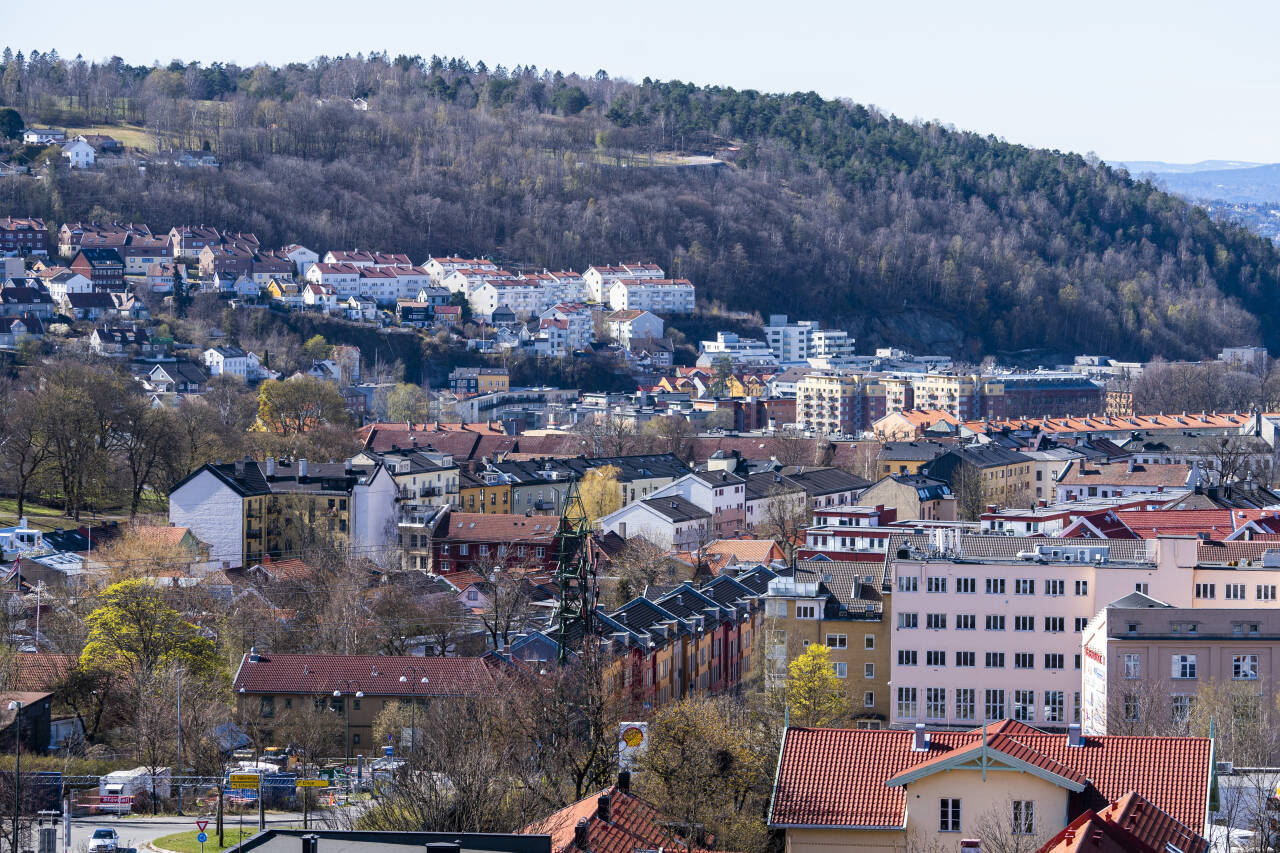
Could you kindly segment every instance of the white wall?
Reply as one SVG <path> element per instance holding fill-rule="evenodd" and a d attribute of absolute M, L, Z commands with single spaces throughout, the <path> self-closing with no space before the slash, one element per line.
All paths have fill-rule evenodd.
<path fill-rule="evenodd" d="M 243 508 L 241 496 L 206 469 L 185 483 L 170 495 L 169 508 L 169 520 L 172 525 L 188 527 L 197 538 L 210 545 L 210 560 L 219 567 L 224 560 L 233 568 L 243 565 Z"/>

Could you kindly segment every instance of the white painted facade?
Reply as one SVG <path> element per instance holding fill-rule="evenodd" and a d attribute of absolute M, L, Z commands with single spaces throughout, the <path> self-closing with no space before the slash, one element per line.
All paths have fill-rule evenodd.
<path fill-rule="evenodd" d="M 647 338 L 662 338 L 664 333 L 664 321 L 648 311 L 641 311 L 638 316 L 632 316 L 632 312 L 616 312 L 606 316 L 605 323 L 609 334 L 625 349 L 630 349 L 633 340 L 641 340 Z"/>
<path fill-rule="evenodd" d="M 171 493 L 169 497 L 169 521 L 172 526 L 188 527 L 196 538 L 209 545 L 210 562 L 216 566 L 226 562 L 231 568 L 243 565 L 243 506 L 241 496 L 217 476 L 207 470 L 202 470 Z"/>
<path fill-rule="evenodd" d="M 608 303 L 615 310 L 637 309 L 649 311 L 656 314 L 693 314 L 695 305 L 695 288 L 687 279 L 655 279 L 651 280 L 635 279 L 618 279 L 610 285 L 607 292 Z"/>

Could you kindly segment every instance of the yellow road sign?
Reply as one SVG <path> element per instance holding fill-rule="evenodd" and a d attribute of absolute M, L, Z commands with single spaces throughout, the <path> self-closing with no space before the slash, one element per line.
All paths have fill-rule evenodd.
<path fill-rule="evenodd" d="M 326 780 L 322 779 L 298 779 L 296 782 L 296 786 L 302 788 L 319 788 L 328 787 L 330 783 Z"/>
<path fill-rule="evenodd" d="M 234 786 L 238 783 L 249 784 L 253 787 L 257 787 L 260 778 L 259 774 L 233 774 L 228 775 L 228 782 Z"/>

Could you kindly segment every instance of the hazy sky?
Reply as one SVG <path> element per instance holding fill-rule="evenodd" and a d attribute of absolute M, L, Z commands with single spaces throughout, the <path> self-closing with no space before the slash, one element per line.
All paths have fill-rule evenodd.
<path fill-rule="evenodd" d="M 713 2 L 542 0 L 375 0 L 359 3 L 324 0 L 225 0 L 201 4 L 135 0 L 126 4 L 89 4 L 52 17 L 40 3 L 15 3 L 0 17 L 0 43 L 98 59 L 117 54 L 134 63 L 171 59 L 275 63 L 364 51 L 467 57 L 494 65 L 527 65 L 589 74 L 603 68 L 616 77 L 678 79 L 773 91 L 809 90 L 873 104 L 904 118 L 935 119 L 1030 145 L 1097 153 L 1105 159 L 1280 161 L 1280 51 L 1280 3 L 1176 0 L 1051 3 L 1044 0 L 951 0 L 814 2 L 810 0 Z"/>

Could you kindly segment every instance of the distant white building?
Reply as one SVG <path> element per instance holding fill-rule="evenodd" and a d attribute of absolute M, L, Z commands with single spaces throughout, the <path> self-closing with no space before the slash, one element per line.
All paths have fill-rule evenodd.
<path fill-rule="evenodd" d="M 615 311 L 605 316 L 604 321 L 608 334 L 625 349 L 630 349 L 633 341 L 648 338 L 658 339 L 664 336 L 664 321 L 649 311 L 634 309 L 621 311 Z"/>
<path fill-rule="evenodd" d="M 94 147 L 80 137 L 63 145 L 61 151 L 63 157 L 68 160 L 70 168 L 88 168 L 94 164 L 96 157 Z"/>
<path fill-rule="evenodd" d="M 247 353 L 238 347 L 226 346 L 220 346 L 204 350 L 204 362 L 211 376 L 230 375 L 248 379 L 250 361 Z"/>
<path fill-rule="evenodd" d="M 521 280 L 488 279 L 472 289 L 469 299 L 473 312 L 476 316 L 490 318 L 497 307 L 504 306 L 513 311 L 518 319 L 526 319 L 537 314 L 542 307 L 543 291 L 539 283 Z"/>
<path fill-rule="evenodd" d="M 608 291 L 614 282 L 624 279 L 647 280 L 660 280 L 665 278 L 665 274 L 661 267 L 653 264 L 632 263 L 613 266 L 591 266 L 582 276 L 586 291 L 586 297 L 590 302 L 603 303 L 609 300 Z"/>
<path fill-rule="evenodd" d="M 310 267 L 319 261 L 319 253 L 299 244 L 291 244 L 283 248 L 282 254 L 293 262 L 296 268 L 297 276 L 304 278 Z"/>
<path fill-rule="evenodd" d="M 615 280 L 608 288 L 608 304 L 615 310 L 646 310 L 658 315 L 691 314 L 695 311 L 695 287 L 686 279 L 639 279 L 629 278 Z"/>
<path fill-rule="evenodd" d="M 778 360 L 772 351 L 762 340 L 741 338 L 734 332 L 719 332 L 715 341 L 701 341 L 701 352 L 698 360 L 699 366 L 713 366 L 727 356 L 735 367 L 761 368 L 762 367 L 778 367 Z"/>
<path fill-rule="evenodd" d="M 307 281 L 327 287 L 339 298 L 355 295 L 360 295 L 360 268 L 352 264 L 340 263 L 331 264 L 321 263 L 316 263 L 309 268 L 306 277 Z"/>
<path fill-rule="evenodd" d="M 594 325 L 591 310 L 587 305 L 580 303 L 558 303 L 538 314 L 539 322 L 548 320 L 563 321 L 563 327 L 568 348 L 572 350 L 583 349 L 591 343 L 594 337 Z"/>

